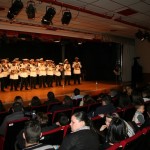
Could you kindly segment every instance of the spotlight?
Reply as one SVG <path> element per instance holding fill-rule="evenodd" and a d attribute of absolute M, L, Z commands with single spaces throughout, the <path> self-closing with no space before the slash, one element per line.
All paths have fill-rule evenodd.
<path fill-rule="evenodd" d="M 41 21 L 42 24 L 47 24 L 45 25 L 53 24 L 52 21 L 52 20 L 56 13 L 56 11 L 54 7 L 48 7 L 47 5 L 46 10 L 46 12 Z"/>
<path fill-rule="evenodd" d="M 145 37 L 144 38 L 144 33 L 140 30 L 135 34 L 136 38 L 137 38 L 142 41 L 144 41 Z"/>
<path fill-rule="evenodd" d="M 26 11 L 28 18 L 29 19 L 34 19 L 35 17 L 35 13 L 36 9 L 35 6 L 35 2 L 31 0 L 27 2 L 27 6 Z"/>
<path fill-rule="evenodd" d="M 71 12 L 66 10 L 66 11 L 63 12 L 63 15 L 61 20 L 62 24 L 67 24 L 68 25 L 69 24 L 72 17 L 72 16 Z"/>
<path fill-rule="evenodd" d="M 21 10 L 23 7 L 23 2 L 22 4 L 21 0 L 14 0 L 16 1 L 11 1 L 13 2 L 11 8 L 10 6 L 9 11 L 7 15 L 7 18 L 12 20 L 13 18 L 14 20 L 15 15 L 19 15 L 18 14 Z"/>

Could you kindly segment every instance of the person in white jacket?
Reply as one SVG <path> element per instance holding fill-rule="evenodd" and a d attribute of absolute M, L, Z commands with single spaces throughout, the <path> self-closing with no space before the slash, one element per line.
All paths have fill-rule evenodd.
<path fill-rule="evenodd" d="M 74 83 L 75 85 L 77 80 L 79 85 L 80 84 L 80 80 L 81 70 L 82 66 L 80 61 L 79 63 L 79 58 L 77 57 L 75 57 L 75 61 L 74 61 L 72 66 L 73 70 L 74 78 Z"/>
<path fill-rule="evenodd" d="M 69 63 L 68 59 L 65 59 L 64 62 L 64 75 L 65 79 L 64 77 L 65 82 L 65 86 L 68 82 L 68 85 L 70 85 L 71 73 L 71 65 Z"/>

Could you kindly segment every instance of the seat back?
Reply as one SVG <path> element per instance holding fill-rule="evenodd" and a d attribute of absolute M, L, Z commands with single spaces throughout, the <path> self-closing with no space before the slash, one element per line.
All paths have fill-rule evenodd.
<path fill-rule="evenodd" d="M 64 135 L 64 127 L 58 127 L 58 128 L 48 131 L 42 133 L 42 136 L 40 140 L 41 143 L 53 145 L 61 145 Z"/>
<path fill-rule="evenodd" d="M 5 112 L 0 112 L 0 125 L 1 125 L 4 119 L 9 113 L 8 111 L 3 111 Z"/>
<path fill-rule="evenodd" d="M 24 128 L 25 122 L 29 120 L 29 118 L 25 117 L 24 118 L 17 120 L 12 121 L 7 123 L 6 132 L 4 139 L 5 140 L 4 143 L 4 150 L 14 150 L 14 146 L 16 139 L 16 138 L 20 131 Z"/>
<path fill-rule="evenodd" d="M 73 106 L 72 111 L 73 114 L 77 112 L 83 111 L 87 113 L 88 111 L 88 106 L 76 106 L 78 107 L 74 107 Z"/>
<path fill-rule="evenodd" d="M 124 109 L 124 114 L 123 119 L 127 121 L 132 121 L 132 119 L 136 110 L 135 111 L 135 107 L 131 106 L 129 107 Z"/>
<path fill-rule="evenodd" d="M 51 108 L 56 105 L 61 105 L 63 103 L 61 102 L 52 102 L 54 103 L 49 103 L 47 108 L 47 112 L 50 112 Z"/>
<path fill-rule="evenodd" d="M 52 123 L 54 123 L 58 121 L 59 117 L 63 114 L 65 114 L 70 120 L 72 113 L 72 109 L 66 109 L 64 110 L 58 110 L 53 112 L 52 117 Z"/>
<path fill-rule="evenodd" d="M 35 110 L 36 114 L 38 112 L 47 112 L 47 105 L 43 104 L 45 105 L 37 106 L 33 106 L 31 107 L 31 111 Z"/>
<path fill-rule="evenodd" d="M 98 130 L 99 132 L 100 127 L 105 124 L 105 118 L 99 117 L 101 116 L 98 116 L 91 118 L 94 128 Z"/>
<path fill-rule="evenodd" d="M 144 133 L 143 135 L 142 131 L 137 132 L 134 136 L 133 136 L 127 139 L 120 142 L 120 144 L 124 150 L 138 150 L 143 149 L 143 144 L 142 146 L 144 138 Z"/>
<path fill-rule="evenodd" d="M 73 101 L 73 106 L 79 106 L 81 101 L 82 101 L 82 98 L 78 98 L 80 99 L 75 99 L 71 100 Z"/>
<path fill-rule="evenodd" d="M 96 110 L 97 107 L 101 106 L 101 103 L 92 103 L 94 104 L 89 104 L 88 107 L 88 112 L 92 112 Z"/>

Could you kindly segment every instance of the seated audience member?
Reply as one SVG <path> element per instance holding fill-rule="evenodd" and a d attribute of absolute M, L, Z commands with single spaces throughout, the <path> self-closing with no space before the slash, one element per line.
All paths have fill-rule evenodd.
<path fill-rule="evenodd" d="M 119 98 L 119 102 L 118 107 L 119 107 L 123 108 L 128 106 L 132 104 L 131 101 L 130 97 L 125 93 L 121 93 Z"/>
<path fill-rule="evenodd" d="M 115 111 L 115 108 L 111 102 L 111 97 L 109 95 L 105 95 L 107 96 L 103 97 L 102 102 L 102 106 L 97 107 L 94 113 L 94 116 L 101 115 L 99 114 L 104 114 L 111 113 Z"/>
<path fill-rule="evenodd" d="M 144 101 L 142 97 L 142 94 L 139 92 L 135 90 L 132 92 L 131 98 L 132 102 L 134 105 L 138 103 L 144 103 Z"/>
<path fill-rule="evenodd" d="M 47 145 L 40 143 L 39 142 L 40 138 L 42 135 L 41 128 L 40 124 L 36 121 L 30 121 L 28 122 L 27 122 L 26 126 L 25 126 L 23 134 L 23 138 L 25 139 L 25 148 L 22 150 L 38 150 L 36 149 L 43 150 L 54 150 L 54 147 L 51 145 Z"/>
<path fill-rule="evenodd" d="M 96 99 L 95 101 L 90 95 L 86 95 L 84 96 L 83 97 L 81 103 L 80 101 L 80 106 L 83 106 L 91 104 L 96 103 Z"/>
<path fill-rule="evenodd" d="M 48 100 L 44 102 L 44 104 L 48 104 L 47 105 L 51 103 L 58 102 L 59 102 L 57 98 L 56 100 L 54 93 L 52 92 L 48 92 L 47 95 Z"/>
<path fill-rule="evenodd" d="M 150 90 L 148 89 L 146 89 L 142 91 L 142 95 L 144 102 L 150 101 Z"/>
<path fill-rule="evenodd" d="M 72 99 L 82 99 L 83 97 L 83 95 L 80 95 L 80 90 L 77 88 L 75 88 L 73 93 L 75 94 L 72 96 Z"/>
<path fill-rule="evenodd" d="M 4 106 L 1 100 L 0 101 L 0 112 L 6 111 L 5 110 Z"/>
<path fill-rule="evenodd" d="M 24 105 L 23 98 L 21 96 L 17 96 L 14 98 L 14 102 L 19 102 L 23 107 L 24 109 Z M 12 108 L 13 107 L 10 107 L 9 112 L 9 113 L 13 113 Z"/>
<path fill-rule="evenodd" d="M 145 107 L 144 109 L 144 104 L 142 103 L 138 103 L 135 105 L 136 111 L 133 117 L 132 121 L 135 122 L 138 127 L 141 127 L 142 123 L 143 125 L 145 121 L 143 113 L 144 113 Z"/>
<path fill-rule="evenodd" d="M 127 131 L 127 127 L 125 123 L 122 119 L 117 117 L 113 117 L 111 122 L 109 126 L 106 138 L 106 143 L 102 145 L 101 144 L 101 149 L 106 149 L 112 145 L 121 141 L 127 138 L 128 138 Z"/>
<path fill-rule="evenodd" d="M 100 129 L 100 133 L 101 139 L 102 141 L 106 140 L 106 136 L 108 131 L 108 129 L 112 120 L 114 117 L 118 117 L 119 119 L 119 115 L 117 113 L 113 113 L 111 114 L 107 114 L 106 117 L 105 125 L 102 125 Z M 130 137 L 134 135 L 135 135 L 134 129 L 131 127 L 131 125 L 124 120 L 122 119 L 125 123 L 127 128 L 127 133 L 128 137 Z"/>
<path fill-rule="evenodd" d="M 73 114 L 71 118 L 71 122 L 70 124 L 72 132 L 65 137 L 59 149 L 60 150 L 99 150 L 100 146 L 99 148 L 100 145 L 98 136 L 93 127 L 91 122 L 87 116 L 85 112 L 78 112 L 74 114 Z"/>
<path fill-rule="evenodd" d="M 141 128 L 146 127 L 150 126 L 150 103 L 146 108 L 147 116 L 143 125 L 141 126 L 143 127 Z"/>
<path fill-rule="evenodd" d="M 62 104 L 60 105 L 54 105 L 50 110 L 50 112 L 53 112 L 57 110 L 63 110 L 68 108 L 72 108 L 73 107 L 73 103 L 71 98 L 70 97 L 66 95 L 63 100 Z"/>
<path fill-rule="evenodd" d="M 9 115 L 6 116 L 3 122 L 0 127 L 0 135 L 5 135 L 6 127 L 7 127 L 7 123 L 11 121 L 18 120 L 24 117 L 24 111 L 22 106 L 21 103 L 17 102 L 15 102 L 14 104 L 13 102 L 12 109 L 13 113 Z"/>
<path fill-rule="evenodd" d="M 29 106 L 40 106 L 41 104 L 41 100 L 38 98 L 40 97 L 34 96 L 29 104 Z"/>

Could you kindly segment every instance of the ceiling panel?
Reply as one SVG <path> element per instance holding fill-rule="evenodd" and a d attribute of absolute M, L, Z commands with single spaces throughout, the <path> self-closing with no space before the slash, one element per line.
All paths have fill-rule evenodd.
<path fill-rule="evenodd" d="M 125 5 L 126 6 L 140 2 L 140 0 L 111 0 L 119 4 Z"/>
<path fill-rule="evenodd" d="M 105 13 L 109 10 L 107 10 L 103 8 L 98 7 L 94 5 L 87 5 L 85 8 L 91 11 L 93 11 L 99 13 Z"/>
<path fill-rule="evenodd" d="M 122 5 L 115 3 L 109 0 L 100 0 L 96 2 L 93 2 L 93 6 L 94 5 L 98 6 L 102 8 L 106 8 L 108 10 L 113 11 L 117 9 L 122 8 Z"/>
<path fill-rule="evenodd" d="M 63 2 L 69 4 L 71 4 L 75 6 L 84 7 L 86 4 L 87 3 L 83 2 L 76 0 L 58 0 L 59 2 Z"/>
<path fill-rule="evenodd" d="M 96 1 L 99 1 L 97 0 L 77 0 L 79 1 L 87 3 L 92 3 Z"/>
<path fill-rule="evenodd" d="M 147 4 L 143 2 L 141 2 L 136 4 L 130 5 L 130 8 L 134 9 L 140 12 L 146 12 L 150 10 L 150 5 Z"/>

